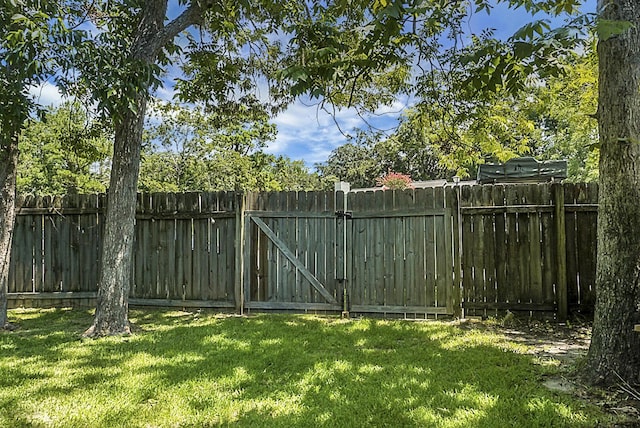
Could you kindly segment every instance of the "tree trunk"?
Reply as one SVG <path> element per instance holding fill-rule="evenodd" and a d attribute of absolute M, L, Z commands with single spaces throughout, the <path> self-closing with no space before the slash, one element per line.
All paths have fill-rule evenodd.
<path fill-rule="evenodd" d="M 155 63 L 159 52 L 166 45 L 173 42 L 176 35 L 201 19 L 202 11 L 200 2 L 194 2 L 180 15 L 165 26 L 167 0 L 147 0 L 143 3 L 139 22 L 134 31 L 134 41 L 128 58 L 132 73 L 130 84 L 136 84 L 135 109 L 130 109 L 128 103 L 121 103 L 114 108 L 122 108 L 122 119 L 115 122 L 115 136 L 113 160 L 111 172 L 99 275 L 97 306 L 93 324 L 83 335 L 91 337 L 122 334 L 129 334 L 128 305 L 132 266 L 137 188 L 144 121 L 151 80 L 139 80 L 140 67 L 149 66 Z"/>
<path fill-rule="evenodd" d="M 133 253 L 136 201 L 142 137 L 147 100 L 146 92 L 138 95 L 136 112 L 131 111 L 126 114 L 122 121 L 116 124 L 113 161 L 107 198 L 107 204 L 99 278 L 97 304 L 93 325 L 85 332 L 85 336 L 93 337 L 131 333 L 128 318 L 128 298 L 130 287 Z"/>
<path fill-rule="evenodd" d="M 9 327 L 7 312 L 7 299 L 10 261 L 11 255 L 12 239 L 15 217 L 16 182 L 16 178 L 18 155 L 17 134 L 13 134 L 5 145 L 3 141 L 0 153 L 0 330 Z"/>
<path fill-rule="evenodd" d="M 599 103 L 598 112 L 600 139 L 598 238 L 595 316 L 591 343 L 587 358 L 585 377 L 592 384 L 611 385 L 622 379 L 632 384 L 640 383 L 640 334 L 634 331 L 634 325 L 640 322 L 640 92 L 640 3 L 635 0 L 598 0 L 598 8 L 601 12 L 601 19 L 630 22 L 635 26 L 606 40 L 601 40 L 598 45 L 599 69 Z"/>

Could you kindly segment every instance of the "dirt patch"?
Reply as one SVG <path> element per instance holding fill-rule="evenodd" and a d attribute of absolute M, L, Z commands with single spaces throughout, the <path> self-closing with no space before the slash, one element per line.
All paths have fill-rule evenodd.
<path fill-rule="evenodd" d="M 543 384 L 546 388 L 553 391 L 565 393 L 570 394 L 576 394 L 576 388 L 575 384 L 561 377 L 553 377 L 544 381 Z"/>
<path fill-rule="evenodd" d="M 520 320 L 506 317 L 503 321 L 480 321 L 474 320 L 462 321 L 459 326 L 464 329 L 476 329 L 489 330 L 502 335 L 511 341 L 523 344 L 531 348 L 529 352 L 542 358 L 555 358 L 565 365 L 572 365 L 585 356 L 589 347 L 591 331 L 591 326 L 587 323 L 573 324 L 545 322 L 532 320 Z"/>

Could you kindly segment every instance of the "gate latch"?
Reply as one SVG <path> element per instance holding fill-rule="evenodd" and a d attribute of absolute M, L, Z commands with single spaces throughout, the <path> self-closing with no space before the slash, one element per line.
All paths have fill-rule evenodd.
<path fill-rule="evenodd" d="M 348 219 L 352 219 L 353 215 L 353 212 L 351 211 L 346 211 L 340 210 L 335 212 L 336 217 L 346 218 Z"/>

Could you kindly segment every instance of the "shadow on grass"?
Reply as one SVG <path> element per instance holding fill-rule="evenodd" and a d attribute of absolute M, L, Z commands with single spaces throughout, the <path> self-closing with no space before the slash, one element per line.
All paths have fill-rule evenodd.
<path fill-rule="evenodd" d="M 534 364 L 530 355 L 516 353 L 499 337 L 464 331 L 443 323 L 369 320 L 348 321 L 302 316 L 218 317 L 185 313 L 134 312 L 132 318 L 141 330 L 132 337 L 79 341 L 80 325 L 88 325 L 91 317 L 85 312 L 50 311 L 21 320 L 22 330 L 0 337 L 0 367 L 6 375 L 0 381 L 5 392 L 0 393 L 0 421 L 13 421 L 18 426 L 28 426 L 32 409 L 19 394 L 26 391 L 30 400 L 53 401 L 58 406 L 76 406 L 77 412 L 59 411 L 50 417 L 60 426 L 115 426 L 213 426 L 229 424 L 253 426 L 593 426 L 599 416 L 596 410 L 542 388 L 539 381 L 545 370 Z"/>

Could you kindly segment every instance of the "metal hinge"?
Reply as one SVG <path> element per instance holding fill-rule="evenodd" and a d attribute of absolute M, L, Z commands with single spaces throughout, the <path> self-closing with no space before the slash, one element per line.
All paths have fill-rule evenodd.
<path fill-rule="evenodd" d="M 346 211 L 340 210 L 335 212 L 336 217 L 346 218 L 348 219 L 352 219 L 353 215 L 353 212 L 351 211 Z"/>

